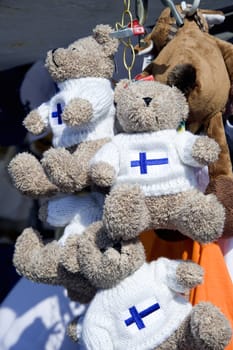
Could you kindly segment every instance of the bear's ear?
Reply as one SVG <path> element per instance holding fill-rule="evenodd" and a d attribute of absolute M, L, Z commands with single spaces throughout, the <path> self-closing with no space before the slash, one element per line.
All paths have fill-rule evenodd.
<path fill-rule="evenodd" d="M 119 81 L 116 85 L 114 93 L 114 99 L 115 103 L 119 103 L 118 102 L 122 95 L 123 94 L 125 93 L 126 89 L 128 89 L 128 88 L 131 83 L 132 82 L 128 79 L 123 79 Z"/>
<path fill-rule="evenodd" d="M 196 84 L 196 71 L 195 67 L 190 64 L 182 64 L 174 67 L 174 69 L 168 74 L 167 83 L 170 86 L 174 86 L 184 93 L 185 96 L 187 97 L 189 93 L 193 90 Z"/>
<path fill-rule="evenodd" d="M 113 30 L 109 25 L 105 25 L 102 24 L 98 25 L 93 29 L 93 37 L 102 47 L 107 56 L 111 56 L 116 53 L 119 45 L 119 43 L 118 39 L 111 37 L 110 34 Z"/>

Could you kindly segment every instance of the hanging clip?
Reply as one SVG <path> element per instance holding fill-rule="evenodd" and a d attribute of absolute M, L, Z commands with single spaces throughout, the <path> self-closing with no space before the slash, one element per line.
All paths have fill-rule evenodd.
<path fill-rule="evenodd" d="M 132 22 L 132 24 L 130 23 L 125 27 L 122 29 L 115 31 L 111 32 L 110 35 L 112 37 L 118 38 L 119 39 L 128 37 L 141 35 L 145 34 L 145 30 L 143 26 L 139 23 L 138 19 L 134 19 Z"/>
<path fill-rule="evenodd" d="M 171 12 L 174 17 L 176 21 L 177 26 L 179 27 L 183 26 L 184 22 L 181 16 L 177 10 L 172 0 L 162 0 L 160 1 L 164 4 L 163 5 L 170 8 Z"/>
<path fill-rule="evenodd" d="M 139 23 L 139 24 L 144 25 L 145 22 L 147 17 L 148 11 L 148 0 L 135 0 L 135 8 L 136 18 L 138 19 Z"/>
<path fill-rule="evenodd" d="M 148 0 L 135 0 L 135 9 L 136 17 L 140 25 L 144 25 L 145 22 L 147 17 L 148 11 Z M 145 40 L 144 42 L 145 35 L 145 31 L 144 33 L 139 35 L 138 39 L 138 43 L 139 47 L 145 47 L 146 45 Z"/>

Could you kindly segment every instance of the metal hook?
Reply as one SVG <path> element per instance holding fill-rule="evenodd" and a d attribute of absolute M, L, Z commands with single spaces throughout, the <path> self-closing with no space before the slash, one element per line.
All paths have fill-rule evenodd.
<path fill-rule="evenodd" d="M 136 17 L 139 21 L 139 22 L 142 26 L 145 22 L 147 17 L 148 11 L 148 0 L 135 0 L 135 11 Z"/>
<path fill-rule="evenodd" d="M 198 8 L 200 4 L 200 0 L 194 0 L 192 5 L 188 5 L 188 7 L 185 1 L 182 1 L 181 4 L 182 9 L 186 14 L 187 16 L 191 16 L 195 13 Z"/>
<path fill-rule="evenodd" d="M 172 0 L 161 0 L 162 3 L 167 7 L 169 7 L 176 21 L 177 26 L 179 27 L 183 26 L 184 23 L 182 18 L 176 8 Z"/>

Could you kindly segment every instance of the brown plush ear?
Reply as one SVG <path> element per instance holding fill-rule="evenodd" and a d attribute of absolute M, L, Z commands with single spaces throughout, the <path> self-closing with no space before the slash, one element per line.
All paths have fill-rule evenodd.
<path fill-rule="evenodd" d="M 107 25 L 99 24 L 101 25 L 97 25 L 93 30 L 93 36 L 94 38 L 102 47 L 107 56 L 111 56 L 116 53 L 117 49 L 118 49 L 119 43 L 118 39 L 110 37 L 110 33 L 114 30 L 108 25 Z"/>
<path fill-rule="evenodd" d="M 196 71 L 195 67 L 190 64 L 181 64 L 183 65 L 178 65 L 174 67 L 174 68 L 169 74 L 167 80 L 167 84 L 171 86 L 175 86 L 181 91 L 185 94 L 186 98 L 190 92 L 194 89 L 196 81 Z"/>

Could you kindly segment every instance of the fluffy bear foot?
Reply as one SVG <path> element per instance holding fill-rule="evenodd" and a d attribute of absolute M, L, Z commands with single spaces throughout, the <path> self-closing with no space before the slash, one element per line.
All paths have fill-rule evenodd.
<path fill-rule="evenodd" d="M 17 155 L 13 158 L 9 164 L 8 169 L 11 178 L 13 182 L 15 187 L 23 194 L 35 198 L 42 196 L 51 196 L 55 194 L 58 190 L 56 186 L 49 181 L 39 161 L 32 155 L 26 152 Z"/>
<path fill-rule="evenodd" d="M 46 245 L 44 245 L 39 233 L 35 231 L 31 228 L 26 228 L 18 238 L 15 245 L 15 250 L 13 258 L 13 262 L 15 267 L 19 274 L 24 276 L 29 279 L 33 281 L 41 283 L 56 284 L 58 279 L 57 274 L 60 255 L 60 251 L 56 240 Z"/>
<path fill-rule="evenodd" d="M 53 183 L 57 185 L 61 192 L 67 192 L 71 193 L 74 192 L 74 185 L 75 179 L 78 174 L 78 169 L 76 169 L 76 172 L 72 173 L 73 166 L 72 161 L 74 161 L 72 155 L 69 151 L 64 148 L 59 148 L 55 149 L 51 148 L 44 153 L 44 157 L 41 161 L 43 166 L 47 173 Z"/>
<path fill-rule="evenodd" d="M 112 190 L 110 194 L 106 198 L 104 207 L 103 218 L 103 224 L 105 229 L 109 235 L 113 239 L 119 239 L 128 240 L 138 236 L 140 232 L 144 231 L 148 227 L 150 220 L 149 213 L 145 203 L 144 195 L 143 194 L 138 186 L 134 186 L 122 185 Z"/>
<path fill-rule="evenodd" d="M 193 192 L 188 192 L 184 195 L 175 211 L 172 214 L 172 222 L 180 232 L 189 237 L 201 243 L 207 243 L 212 242 L 218 239 L 222 234 L 224 225 L 225 215 L 225 211 L 222 205 L 213 194 L 207 195 L 197 191 L 191 191 Z"/>
<path fill-rule="evenodd" d="M 206 193 L 214 193 L 222 205 L 224 206 L 225 210 L 225 222 L 222 236 L 228 237 L 233 235 L 233 200 L 232 202 L 233 194 L 233 177 L 226 176 L 224 175 L 220 175 L 215 179 L 210 182 L 206 190 Z"/>
<path fill-rule="evenodd" d="M 232 332 L 229 322 L 217 307 L 208 302 L 201 302 L 194 307 L 188 317 L 184 320 L 180 326 L 170 337 L 154 350 L 218 350 L 224 350 L 231 340 Z"/>
<path fill-rule="evenodd" d="M 190 328 L 193 336 L 193 340 L 195 344 L 197 349 L 216 350 L 223 350 L 229 343 L 231 339 L 232 335 L 232 331 L 229 322 L 219 309 L 212 304 L 207 302 L 203 302 L 196 305 L 191 313 Z"/>

